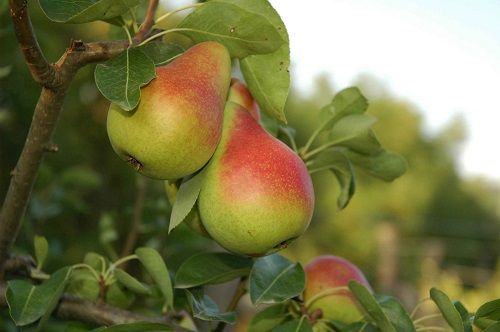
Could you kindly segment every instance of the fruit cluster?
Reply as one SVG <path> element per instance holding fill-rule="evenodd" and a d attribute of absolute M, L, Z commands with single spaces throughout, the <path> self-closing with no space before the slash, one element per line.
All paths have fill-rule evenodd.
<path fill-rule="evenodd" d="M 260 124 L 259 108 L 244 84 L 231 78 L 231 58 L 225 47 L 215 42 L 203 42 L 192 47 L 183 54 L 165 66 L 157 68 L 155 80 L 141 90 L 141 102 L 135 110 L 127 112 L 112 104 L 108 113 L 107 128 L 110 141 L 117 154 L 143 175 L 172 182 L 203 171 L 195 215 L 199 213 L 202 228 L 223 247 L 234 253 L 251 256 L 262 256 L 281 249 L 304 232 L 310 222 L 314 206 L 314 191 L 308 171 L 301 158 L 286 145 L 268 133 Z"/>

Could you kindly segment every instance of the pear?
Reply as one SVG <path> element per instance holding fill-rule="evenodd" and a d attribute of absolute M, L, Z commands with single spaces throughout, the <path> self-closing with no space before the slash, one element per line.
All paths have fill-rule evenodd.
<path fill-rule="evenodd" d="M 198 207 L 203 225 L 212 238 L 227 250 L 237 254 L 252 256 L 262 256 L 279 250 L 287 246 L 289 242 L 298 237 L 305 231 L 311 220 L 314 204 L 314 193 L 311 179 L 303 162 L 289 147 L 267 133 L 245 108 L 233 102 L 227 102 L 224 112 L 224 120 L 222 137 L 214 155 L 204 170 L 198 202 Z"/>
<path fill-rule="evenodd" d="M 357 302 L 352 294 L 346 288 L 351 280 L 359 282 L 370 290 L 372 290 L 366 278 L 361 270 L 356 266 L 344 258 L 332 255 L 316 256 L 305 268 L 307 282 L 304 292 L 304 300 L 308 308 L 311 312 L 318 309 L 322 310 L 323 317 L 329 320 L 336 320 L 348 324 L 361 320 L 363 316 L 362 312 Z"/>
<path fill-rule="evenodd" d="M 230 83 L 231 65 L 230 55 L 225 47 L 215 42 L 203 42 L 192 47 L 170 63 L 156 69 L 156 78 L 141 90 L 141 100 L 137 108 L 129 112 L 123 110 L 115 104 L 111 104 L 108 114 L 107 123 L 108 136 L 115 152 L 139 172 L 149 177 L 160 179 L 177 179 L 193 173 L 205 165 L 213 154 L 220 139 L 223 119 L 223 111 Z"/>
<path fill-rule="evenodd" d="M 245 84 L 236 78 L 232 78 L 230 87 L 229 91 L 228 100 L 240 105 L 247 109 L 256 120 L 258 122 L 260 122 L 260 108 L 258 104 L 255 100 Z"/>

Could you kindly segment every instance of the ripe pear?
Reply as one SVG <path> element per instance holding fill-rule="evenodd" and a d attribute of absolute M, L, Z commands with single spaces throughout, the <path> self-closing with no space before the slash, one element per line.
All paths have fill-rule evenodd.
<path fill-rule="evenodd" d="M 240 105 L 247 109 L 250 113 L 256 120 L 258 122 L 260 122 L 260 107 L 251 94 L 246 85 L 236 78 L 232 78 L 230 87 L 229 91 L 228 100 Z"/>
<path fill-rule="evenodd" d="M 312 312 L 318 308 L 322 310 L 324 319 L 335 320 L 348 324 L 361 320 L 363 316 L 357 302 L 354 297 L 348 289 L 337 289 L 340 287 L 347 287 L 349 281 L 354 280 L 360 283 L 371 290 L 371 288 L 362 271 L 352 263 L 341 257 L 330 255 L 325 255 L 314 258 L 305 268 L 306 276 L 306 286 L 304 292 L 304 300 L 307 306 L 309 301 L 311 303 L 308 309 Z"/>
<path fill-rule="evenodd" d="M 112 146 L 118 155 L 138 171 L 146 176 L 159 179 L 176 179 L 193 173 L 205 165 L 212 155 L 220 139 L 222 126 L 224 106 L 230 84 L 231 64 L 230 55 L 225 47 L 215 42 L 203 42 L 192 47 L 170 63 L 156 69 L 156 78 L 141 90 L 141 100 L 137 108 L 129 112 L 123 110 L 115 104 L 111 104 L 107 120 L 107 131 Z"/>
<path fill-rule="evenodd" d="M 205 169 L 198 201 L 199 211 L 203 225 L 212 238 L 227 250 L 237 254 L 252 256 L 262 256 L 279 250 L 287 246 L 289 242 L 301 235 L 309 225 L 312 216 L 314 204 L 314 193 L 311 179 L 303 162 L 289 147 L 266 132 L 245 108 L 233 102 L 228 102 L 224 111 L 224 120 L 222 137 L 214 155 Z"/>

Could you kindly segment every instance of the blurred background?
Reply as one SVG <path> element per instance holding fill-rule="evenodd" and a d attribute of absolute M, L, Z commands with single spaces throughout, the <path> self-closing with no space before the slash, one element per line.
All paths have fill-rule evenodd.
<path fill-rule="evenodd" d="M 313 176 L 317 200 L 314 216 L 309 231 L 281 254 L 305 264 L 317 255 L 330 254 L 343 256 L 359 266 L 367 276 L 376 292 L 395 295 L 411 309 L 420 299 L 428 297 L 429 287 L 436 286 L 462 301 L 471 312 L 487 300 L 500 297 L 500 162 L 494 143 L 500 141 L 497 95 L 500 84 L 500 23 L 493 18 L 500 12 L 500 3 L 492 1 L 350 1 L 313 0 L 306 3 L 275 0 L 271 2 L 282 16 L 290 34 L 292 86 L 286 108 L 289 124 L 297 129 L 298 143 L 304 143 L 316 125 L 318 109 L 330 101 L 336 91 L 352 85 L 357 85 L 370 101 L 369 113 L 379 118 L 374 130 L 384 146 L 403 155 L 408 160 L 409 170 L 402 178 L 388 184 L 357 172 L 357 192 L 346 209 L 338 211 L 336 205 L 338 186 L 332 173 L 318 173 Z M 93 65 L 79 72 L 69 91 L 54 139 L 60 152 L 47 156 L 41 167 L 15 250 L 21 253 L 32 253 L 32 240 L 35 233 L 47 237 L 51 246 L 47 271 L 81 261 L 86 251 L 95 251 L 114 259 L 127 252 L 126 244 L 136 208 L 144 197 L 137 244 L 153 246 L 163 252 L 170 269 L 175 270 L 184 259 L 197 252 L 217 249 L 213 243 L 182 226 L 167 236 L 170 209 L 161 182 L 140 178 L 116 156 L 108 142 L 105 126 L 108 103 L 99 93 L 93 81 Z M 23 145 L 40 88 L 32 80 L 16 43 L 7 11 L 0 11 L 0 199 L 4 199 L 9 179 Z M 33 23 L 42 48 L 51 62 L 57 60 L 73 38 L 88 41 L 124 37 L 121 31 L 100 23 L 70 26 L 54 24 L 45 19 L 36 2 L 30 2 Z M 164 1 L 164 11 L 190 1 Z"/>

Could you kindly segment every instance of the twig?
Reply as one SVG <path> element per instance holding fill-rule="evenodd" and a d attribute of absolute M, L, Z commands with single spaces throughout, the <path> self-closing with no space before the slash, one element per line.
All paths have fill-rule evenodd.
<path fill-rule="evenodd" d="M 247 278 L 246 277 L 242 277 L 235 291 L 231 300 L 226 309 L 226 312 L 234 311 L 235 310 L 237 305 L 240 300 L 246 293 L 246 282 Z M 222 332 L 224 329 L 227 323 L 220 321 L 216 327 L 213 331 L 216 332 Z"/>
<path fill-rule="evenodd" d="M 18 42 L 26 60 L 26 62 L 33 78 L 37 83 L 45 87 L 51 87 L 54 81 L 55 73 L 53 66 L 48 63 L 43 54 L 36 38 L 33 32 L 31 21 L 28 14 L 27 5 L 27 0 L 9 0 L 10 8 L 10 12 L 13 22 L 14 29 Z"/>
<path fill-rule="evenodd" d="M 154 24 L 154 20 L 159 0 L 150 0 L 148 6 L 146 14 L 144 21 L 138 31 L 134 38 L 134 44 L 138 44 L 140 43 L 144 40 Z"/>
<path fill-rule="evenodd" d="M 136 195 L 133 213 L 132 223 L 124 246 L 122 250 L 121 257 L 129 256 L 133 251 L 136 245 L 139 236 L 142 219 L 143 212 L 145 199 L 147 191 L 148 183 L 145 177 L 138 175 L 136 183 Z M 126 269 L 126 264 L 127 263 L 123 264 L 123 269 Z"/>

